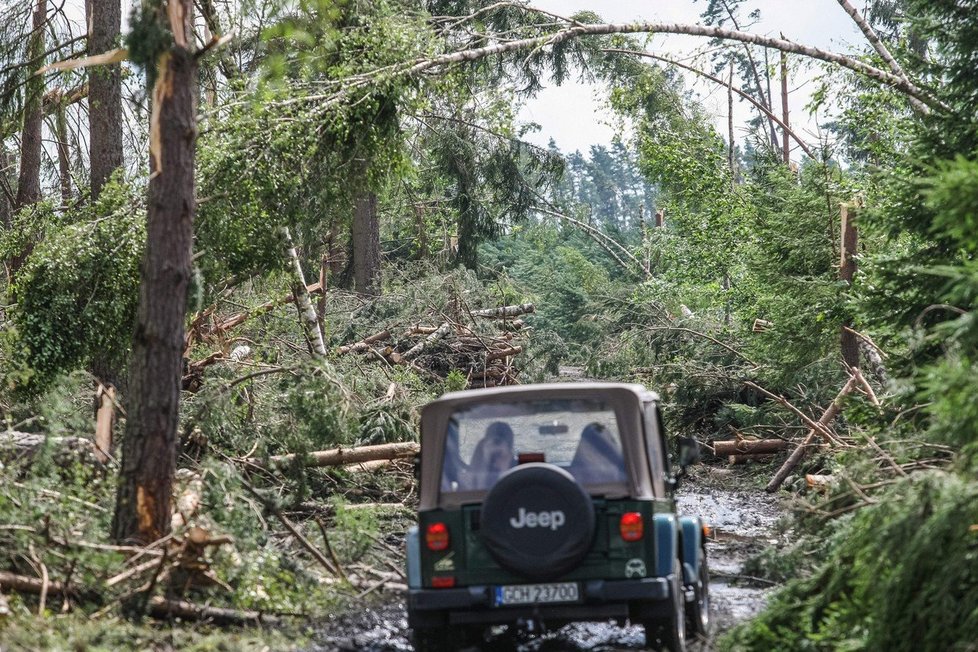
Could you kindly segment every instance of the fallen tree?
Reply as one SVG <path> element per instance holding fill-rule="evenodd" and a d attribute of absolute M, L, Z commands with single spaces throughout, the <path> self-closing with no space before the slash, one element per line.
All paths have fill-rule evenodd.
<path fill-rule="evenodd" d="M 338 448 L 301 454 L 288 454 L 269 457 L 267 464 L 256 458 L 247 459 L 248 463 L 258 467 L 283 468 L 293 465 L 298 461 L 306 467 L 318 467 L 341 466 L 381 460 L 392 460 L 412 457 L 420 451 L 420 445 L 415 442 L 400 442 L 395 443 L 349 448 Z"/>
<path fill-rule="evenodd" d="M 818 428 L 812 428 L 803 440 L 797 446 L 770 481 L 764 489 L 769 493 L 777 490 L 797 464 L 802 460 L 817 436 L 826 434 Z M 856 376 L 851 376 L 835 398 L 826 409 L 816 423 L 824 430 L 838 415 L 842 409 L 842 400 L 855 388 L 859 381 Z"/>
<path fill-rule="evenodd" d="M 717 456 L 726 456 L 742 454 L 772 454 L 787 449 L 789 444 L 786 440 L 780 439 L 767 439 L 761 440 L 740 439 L 736 440 L 716 441 L 713 442 L 714 451 Z"/>
<path fill-rule="evenodd" d="M 0 459 L 9 460 L 29 460 L 34 458 L 43 451 L 50 451 L 57 461 L 75 461 L 94 462 L 100 459 L 99 451 L 94 441 L 86 438 L 73 436 L 50 436 L 43 433 L 27 433 L 12 431 L 0 432 Z"/>
<path fill-rule="evenodd" d="M 338 355 L 360 354 L 388 364 L 406 366 L 435 381 L 444 381 L 453 370 L 465 374 L 469 388 L 501 386 L 516 384 L 520 369 L 512 363 L 525 349 L 520 337 L 527 327 L 523 321 L 515 318 L 535 311 L 535 305 L 527 303 L 460 312 L 456 319 L 447 319 L 436 326 L 414 324 L 402 330 L 392 326 L 335 349 Z M 475 319 L 491 319 L 499 332 L 494 335 L 479 334 Z M 466 315 L 474 321 L 470 324 L 461 322 Z"/>

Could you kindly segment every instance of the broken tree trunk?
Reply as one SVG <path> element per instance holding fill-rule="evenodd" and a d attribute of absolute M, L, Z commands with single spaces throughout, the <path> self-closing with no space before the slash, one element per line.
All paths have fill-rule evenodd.
<path fill-rule="evenodd" d="M 738 454 L 732 454 L 728 456 L 728 463 L 732 465 L 736 465 L 754 462 L 766 462 L 772 459 L 771 454 L 767 453 L 756 453 L 750 454 L 740 453 Z"/>
<path fill-rule="evenodd" d="M 485 358 L 487 362 L 501 359 L 514 356 L 520 354 L 523 350 L 522 346 L 517 345 L 515 346 L 498 349 L 489 353 Z"/>
<path fill-rule="evenodd" d="M 99 458 L 97 449 L 91 440 L 79 437 L 54 437 L 36 433 L 26 433 L 14 431 L 0 432 L 0 459 L 9 460 L 34 458 L 44 449 L 50 450 L 56 460 L 71 461 L 92 461 Z"/>
<path fill-rule="evenodd" d="M 353 448 L 339 448 L 312 452 L 299 456 L 292 454 L 274 456 L 269 459 L 269 466 L 276 468 L 286 467 L 294 463 L 298 457 L 308 467 L 339 466 L 377 460 L 388 460 L 411 457 L 420 451 L 420 446 L 415 442 L 399 442 L 395 443 Z M 255 464 L 261 466 L 261 460 L 250 460 Z"/>
<path fill-rule="evenodd" d="M 771 392 L 763 388 L 752 382 L 748 381 L 745 385 L 752 388 L 773 399 L 778 402 L 798 416 L 801 420 L 824 439 L 827 444 L 832 445 L 841 445 L 842 443 L 836 437 L 828 426 L 819 422 L 814 421 L 803 412 L 792 404 L 782 396 Z"/>
<path fill-rule="evenodd" d="M 39 594 L 43 592 L 60 594 L 64 592 L 64 586 L 61 582 L 52 580 L 44 581 L 44 579 L 20 575 L 5 571 L 0 571 L 0 588 L 26 593 L 32 593 Z"/>
<path fill-rule="evenodd" d="M 390 338 L 391 334 L 389 330 L 383 330 L 383 331 L 367 337 L 353 344 L 341 346 L 337 349 L 337 354 L 342 355 L 349 353 L 362 353 L 372 350 L 371 344 L 383 341 Z"/>
<path fill-rule="evenodd" d="M 324 359 L 327 355 L 317 313 L 311 302 L 300 261 L 292 240 L 288 227 L 281 227 L 280 234 L 285 244 L 286 252 L 290 260 L 293 277 L 292 291 L 310 353 L 314 359 Z"/>
<path fill-rule="evenodd" d="M 806 454 L 808 448 L 819 434 L 818 430 L 813 428 L 791 454 L 764 489 L 769 493 L 777 490 L 788 475 Z M 824 427 L 829 425 L 842 410 L 842 400 L 858 383 L 856 376 L 851 376 L 838 394 L 819 419 L 817 423 Z"/>
<path fill-rule="evenodd" d="M 438 327 L 438 329 L 403 354 L 392 354 L 391 359 L 398 363 L 410 361 L 422 353 L 428 346 L 447 335 L 451 329 L 451 322 L 445 322 Z"/>
<path fill-rule="evenodd" d="M 743 439 L 741 440 L 713 441 L 715 455 L 720 456 L 743 454 L 768 454 L 778 452 L 787 449 L 789 443 L 785 440 L 781 439 L 749 440 Z"/>
<path fill-rule="evenodd" d="M 296 300 L 294 294 L 289 294 L 283 297 L 264 303 L 250 310 L 234 314 L 223 321 L 214 325 L 208 329 L 204 329 L 203 335 L 198 330 L 192 327 L 187 336 L 187 343 L 185 347 L 185 353 L 189 351 L 195 340 L 214 335 L 219 335 L 249 320 L 262 315 L 281 305 L 288 303 L 295 303 Z M 322 292 L 322 283 L 316 283 L 306 286 L 306 290 L 310 295 Z M 208 311 L 212 311 L 214 306 L 196 315 L 192 321 L 193 325 L 197 323 L 201 317 L 207 317 Z"/>
<path fill-rule="evenodd" d="M 166 12 L 156 12 L 154 29 L 173 35 L 157 57 L 152 94 L 149 140 L 150 173 L 148 186 L 146 247 L 141 267 L 140 296 L 130 359 L 126 427 L 111 536 L 118 542 L 147 544 L 168 535 L 170 528 L 172 483 L 177 459 L 176 436 L 178 425 L 188 293 L 192 277 L 193 221 L 196 208 L 194 175 L 197 128 L 196 99 L 198 61 L 193 52 L 192 0 L 170 0 Z"/>
<path fill-rule="evenodd" d="M 260 611 L 229 609 L 196 604 L 188 601 L 167 599 L 159 596 L 150 599 L 147 606 L 150 614 L 157 618 L 178 618 L 211 621 L 218 624 L 252 624 L 261 623 L 270 624 L 279 622 L 278 618 L 264 614 Z"/>
<path fill-rule="evenodd" d="M 103 464 L 107 463 L 111 458 L 113 426 L 115 419 L 115 389 L 111 385 L 107 387 L 100 384 L 96 395 L 99 405 L 96 418 L 95 439 L 96 458 Z"/>
<path fill-rule="evenodd" d="M 494 308 L 476 310 L 470 312 L 471 316 L 476 317 L 499 318 L 507 318 L 514 317 L 535 312 L 535 306 L 531 303 L 524 304 L 505 306 Z"/>

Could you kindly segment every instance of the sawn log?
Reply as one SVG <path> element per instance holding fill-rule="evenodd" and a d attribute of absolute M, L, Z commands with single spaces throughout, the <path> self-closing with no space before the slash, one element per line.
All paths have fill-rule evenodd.
<path fill-rule="evenodd" d="M 399 442 L 395 443 L 351 448 L 339 448 L 312 452 L 299 456 L 306 467 L 317 467 L 338 466 L 378 460 L 388 460 L 412 457 L 419 452 L 420 448 L 419 444 L 415 442 Z M 293 454 L 272 456 L 267 463 L 273 468 L 286 467 L 295 463 L 297 455 Z M 264 466 L 260 460 L 252 459 L 252 463 L 259 466 Z"/>

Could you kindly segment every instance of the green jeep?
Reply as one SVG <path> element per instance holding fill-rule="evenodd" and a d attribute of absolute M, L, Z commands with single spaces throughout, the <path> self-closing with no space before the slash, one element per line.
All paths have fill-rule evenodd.
<path fill-rule="evenodd" d="M 576 383 L 519 386 L 449 393 L 422 409 L 419 523 L 407 535 L 408 621 L 416 650 L 452 650 L 481 644 L 490 626 L 501 625 L 533 631 L 579 621 L 628 620 L 645 628 L 647 645 L 683 652 L 688 637 L 705 634 L 709 624 L 708 572 L 702 521 L 697 517 L 677 517 L 673 496 L 680 474 L 672 472 L 656 395 L 639 384 Z M 698 455 L 695 440 L 680 440 L 681 469 Z"/>

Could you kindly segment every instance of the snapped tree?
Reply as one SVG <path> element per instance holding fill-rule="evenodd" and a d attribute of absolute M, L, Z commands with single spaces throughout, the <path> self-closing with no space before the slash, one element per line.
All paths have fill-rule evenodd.
<path fill-rule="evenodd" d="M 150 130 L 150 178 L 148 196 L 146 249 L 141 272 L 140 296 L 130 365 L 128 411 L 112 533 L 116 540 L 147 544 L 169 533 L 171 514 L 170 506 L 176 454 L 175 442 L 178 423 L 187 296 L 191 277 L 193 221 L 195 211 L 194 180 L 197 62 L 192 49 L 192 0 L 146 3 L 130 35 L 130 42 L 152 36 L 162 47 L 135 60 L 147 67 L 152 84 Z"/>

